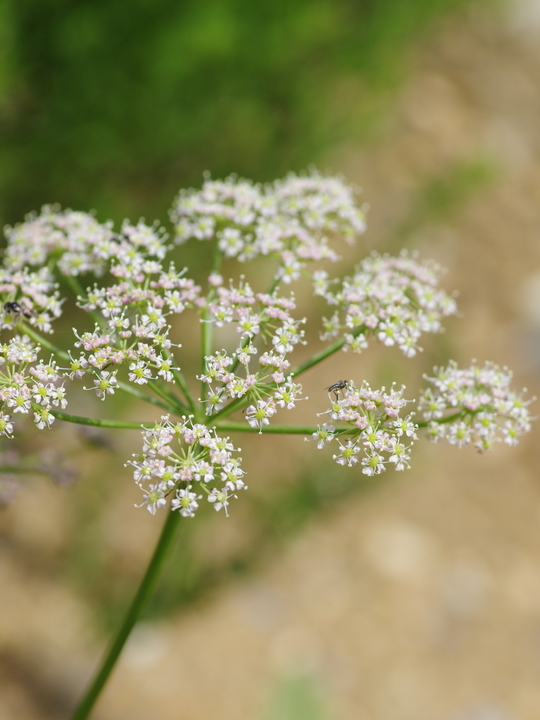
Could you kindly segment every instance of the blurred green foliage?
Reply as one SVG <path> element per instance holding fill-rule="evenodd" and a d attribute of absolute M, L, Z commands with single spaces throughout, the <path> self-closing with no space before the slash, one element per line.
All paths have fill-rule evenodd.
<path fill-rule="evenodd" d="M 329 716 L 325 710 L 325 704 L 321 689 L 321 678 L 317 677 L 315 673 L 299 672 L 293 675 L 284 676 L 278 679 L 269 711 L 265 716 L 269 720 L 324 720 Z"/>
<path fill-rule="evenodd" d="M 400 250 L 421 228 L 430 223 L 441 223 L 452 221 L 460 210 L 467 205 L 469 200 L 496 178 L 498 169 L 490 158 L 482 156 L 473 156 L 464 160 L 458 160 L 448 166 L 441 172 L 428 178 L 427 182 L 418 188 L 408 215 L 402 224 L 398 226 L 388 244 L 390 249 Z"/>
<path fill-rule="evenodd" d="M 406 54 L 428 22 L 443 12 L 471 0 L 260 0 L 257 4 L 243 0 L 152 0 L 0 0 L 0 221 L 19 222 L 25 213 L 51 201 L 82 210 L 96 209 L 100 218 L 163 218 L 179 186 L 199 185 L 205 169 L 217 177 L 234 172 L 259 180 L 268 180 L 316 161 L 324 149 L 337 142 L 358 139 L 373 124 L 376 90 L 393 84 L 403 70 Z"/>

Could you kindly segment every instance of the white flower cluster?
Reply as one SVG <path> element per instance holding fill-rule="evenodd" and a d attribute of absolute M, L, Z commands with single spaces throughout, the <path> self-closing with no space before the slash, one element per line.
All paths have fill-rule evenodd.
<path fill-rule="evenodd" d="M 52 425 L 55 409 L 67 406 L 62 378 L 77 379 L 90 375 L 96 395 L 104 400 L 119 388 L 159 406 L 182 419 L 177 422 L 166 415 L 153 428 L 145 430 L 143 452 L 130 462 L 150 513 L 167 506 L 192 517 L 204 496 L 217 509 L 227 511 L 230 498 L 244 486 L 243 473 L 233 445 L 208 427 L 241 410 L 245 429 L 263 431 L 280 409 L 292 410 L 303 395 L 296 377 L 339 350 L 361 352 L 372 337 L 412 358 L 420 349 L 421 334 L 441 332 L 443 318 L 456 313 L 456 301 L 439 287 L 442 267 L 404 251 L 397 257 L 372 253 L 345 280 L 331 280 L 324 269 L 311 272 L 315 294 L 325 298 L 333 314 L 324 320 L 324 339 L 329 345 L 292 370 L 290 356 L 299 344 L 304 344 L 306 318 L 294 318 L 295 296 L 278 295 L 278 288 L 305 275 L 308 262 L 339 259 L 329 244 L 335 234 L 351 240 L 365 230 L 364 212 L 355 205 L 355 191 L 339 177 L 325 177 L 314 171 L 304 176 L 290 175 L 267 186 L 231 177 L 223 181 L 206 180 L 201 189 L 181 191 L 170 214 L 175 224 L 175 243 L 160 226 L 125 221 L 117 233 L 110 222 L 99 224 L 92 215 L 47 206 L 18 225 L 6 228 L 7 247 L 0 273 L 0 328 L 16 336 L 0 345 L 0 435 L 12 436 L 15 413 L 32 414 L 39 429 Z M 486 450 L 499 438 L 512 445 L 531 426 L 526 402 L 509 388 L 511 373 L 492 364 L 461 370 L 453 363 L 435 374 L 419 402 L 430 437 Z M 321 448 L 334 441 L 340 449 L 332 456 L 340 466 L 358 466 L 368 476 L 409 467 L 410 452 L 418 427 L 410 414 L 399 417 L 406 405 L 402 389 L 374 390 L 364 381 L 359 388 L 342 380 L 329 387 L 332 402 L 326 423 L 318 428 L 268 427 L 277 432 L 303 432 Z M 172 330 L 173 318 L 190 307 L 200 312 L 204 359 L 200 405 L 178 365 Z M 63 274 L 91 322 L 75 330 L 74 348 L 56 347 L 37 333 L 50 332 L 63 307 L 54 277 Z M 216 249 L 206 293 L 171 262 L 169 254 L 190 238 L 213 241 Z M 244 278 L 226 283 L 218 270 L 224 257 L 245 262 L 261 255 L 278 262 L 267 292 L 255 292 Z M 61 368 L 38 359 L 40 343 L 68 365 Z M 79 278 L 91 274 L 101 279 L 85 290 Z M 89 420 L 64 414 L 59 416 L 76 423 Z"/>
<path fill-rule="evenodd" d="M 239 347 L 231 354 L 221 351 L 205 358 L 207 372 L 199 378 L 209 386 L 206 411 L 209 415 L 218 412 L 228 401 L 246 396 L 254 402 L 245 412 L 246 421 L 253 427 L 262 428 L 276 412 L 278 407 L 292 409 L 301 394 L 301 386 L 292 382 L 291 378 L 286 376 L 286 371 L 290 364 L 286 357 L 298 344 L 303 342 L 304 331 L 302 327 L 304 320 L 295 320 L 290 313 L 295 307 L 294 299 L 281 297 L 276 294 L 254 293 L 249 284 L 242 281 L 238 287 L 217 287 L 217 297 L 209 306 L 209 320 L 218 326 L 235 325 L 239 340 Z M 255 342 L 261 338 L 272 344 L 272 350 L 261 353 Z M 235 369 L 239 364 L 242 368 L 242 375 L 235 374 Z M 256 361 L 259 368 L 254 372 L 250 367 Z"/>
<path fill-rule="evenodd" d="M 235 257 L 243 262 L 260 255 L 273 255 L 281 260 L 276 278 L 287 283 L 296 280 L 307 261 L 326 259 L 336 260 L 338 256 L 328 246 L 326 234 L 339 232 L 349 239 L 365 231 L 364 212 L 356 206 L 353 189 L 338 177 L 325 177 L 314 171 L 306 176 L 291 175 L 270 185 L 261 186 L 232 176 L 223 181 L 206 180 L 201 190 L 181 191 L 170 214 L 176 228 L 177 242 L 182 243 L 191 238 L 202 240 L 216 238 L 221 251 L 228 257 Z"/>
<path fill-rule="evenodd" d="M 48 269 L 44 267 L 35 272 L 30 272 L 26 267 L 19 270 L 8 270 L 0 267 L 0 329 L 15 329 L 22 320 L 44 332 L 52 332 L 52 322 L 61 315 L 61 302 L 57 288 Z"/>
<path fill-rule="evenodd" d="M 11 436 L 14 428 L 13 413 L 29 414 L 33 411 L 35 424 L 40 429 L 51 426 L 55 418 L 50 411 L 54 407 L 65 408 L 67 404 L 64 386 L 60 383 L 61 377 L 55 362 L 45 363 L 38 359 L 38 351 L 34 343 L 25 337 L 15 336 L 7 343 L 0 345 L 0 435 Z"/>
<path fill-rule="evenodd" d="M 490 449 L 495 442 L 502 440 L 509 445 L 516 445 L 521 434 L 531 430 L 531 417 L 527 406 L 533 401 L 523 399 L 523 393 L 517 393 L 509 389 L 513 374 L 506 368 L 501 368 L 490 362 L 481 367 L 473 363 L 470 368 L 460 369 L 453 360 L 446 368 L 436 368 L 434 377 L 425 377 L 433 385 L 422 392 L 418 406 L 428 424 L 428 435 L 434 442 L 444 438 L 451 443 L 460 447 L 471 443 L 481 452 Z"/>
<path fill-rule="evenodd" d="M 161 421 L 143 433 L 143 453 L 135 456 L 135 460 L 129 463 L 134 467 L 134 479 L 144 493 L 143 505 L 154 515 L 158 509 L 167 507 L 168 498 L 172 496 L 171 507 L 185 517 L 193 517 L 203 496 L 218 511 L 223 509 L 227 515 L 230 499 L 236 496 L 235 491 L 246 488 L 243 480 L 244 472 L 240 466 L 240 458 L 233 457 L 233 453 L 238 451 L 228 439 L 219 437 L 216 432 L 201 424 L 194 423 L 192 417 L 184 417 L 178 422 L 171 422 L 168 416 L 162 416 Z M 200 495 L 195 487 L 205 494 Z"/>
<path fill-rule="evenodd" d="M 324 319 L 324 340 L 329 340 L 345 332 L 345 343 L 342 349 L 360 352 L 368 346 L 368 337 L 373 336 L 387 346 L 396 346 L 408 357 L 414 356 L 420 348 L 418 344 L 421 334 L 427 332 L 433 333 L 442 331 L 441 318 L 456 313 L 456 304 L 453 298 L 437 288 L 442 272 L 441 266 L 432 261 L 419 262 L 404 250 L 397 258 L 373 253 L 360 263 L 354 275 L 344 279 L 338 292 L 331 289 L 333 282 L 328 279 L 328 275 L 324 270 L 314 273 L 314 289 L 316 294 L 325 298 L 329 305 L 339 308 L 330 319 Z"/>
<path fill-rule="evenodd" d="M 401 419 L 400 412 L 408 402 L 403 396 L 404 387 L 397 391 L 393 386 L 387 394 L 384 388 L 373 391 L 365 380 L 359 389 L 352 383 L 342 383 L 343 387 L 338 391 L 330 409 L 322 414 L 328 414 L 333 421 L 343 421 L 355 431 L 347 431 L 348 439 L 346 443 L 339 439 L 340 432 L 331 425 L 325 423 L 312 437 L 319 449 L 336 437 L 340 446 L 340 453 L 333 455 L 333 459 L 340 465 L 352 467 L 360 461 L 363 467 L 362 472 L 369 476 L 384 472 L 388 464 L 393 465 L 396 470 L 403 470 L 409 467 L 410 451 L 413 441 L 417 439 L 415 423 L 411 421 L 412 413 Z"/>
<path fill-rule="evenodd" d="M 121 365 L 128 362 L 128 380 L 140 386 L 158 378 L 168 382 L 172 381 L 175 368 L 170 351 L 173 345 L 169 337 L 171 327 L 170 316 L 177 315 L 198 302 L 200 288 L 191 280 L 183 277 L 183 272 L 177 272 L 173 264 L 165 271 L 159 261 L 145 259 L 143 253 L 134 252 L 117 257 L 111 268 L 111 273 L 122 279 L 118 283 L 105 287 L 96 286 L 88 291 L 87 299 L 78 301 L 81 308 L 92 312 L 99 311 L 102 324 L 96 325 L 93 332 L 87 332 L 79 336 L 75 346 L 83 348 L 78 358 L 71 359 L 70 378 L 81 377 L 88 372 L 94 374 L 94 386 L 99 397 L 104 398 L 115 391 L 117 383 L 116 374 Z"/>
<path fill-rule="evenodd" d="M 73 264 L 75 229 L 81 227 L 74 222 L 70 225 L 66 219 L 85 215 L 84 213 L 57 213 L 63 227 L 73 230 L 73 235 L 61 235 L 62 243 L 54 247 L 43 240 L 42 250 L 56 253 L 59 268 L 68 275 L 90 270 L 102 274 L 107 268 L 117 281 L 111 285 L 96 285 L 88 289 L 86 298 L 79 298 L 78 303 L 81 308 L 91 313 L 98 319 L 93 331 L 80 333 L 74 330 L 77 340 L 74 347 L 83 349 L 79 355 L 72 358 L 68 373 L 71 380 L 89 373 L 93 375 L 95 391 L 103 399 L 118 387 L 117 373 L 120 366 L 127 362 L 129 381 L 140 385 L 158 377 L 168 382 L 172 381 L 173 362 L 168 354 L 172 344 L 169 338 L 170 324 L 167 316 L 179 313 L 197 301 L 199 289 L 192 281 L 183 277 L 184 273 L 177 271 L 172 263 L 165 269 L 162 262 L 168 249 L 163 231 L 140 222 L 136 226 L 124 221 L 120 235 L 114 235 L 107 224 L 101 236 L 97 232 L 88 234 L 86 250 L 81 236 L 78 241 L 77 252 L 88 260 L 87 265 Z M 19 238 L 31 240 L 32 232 L 24 233 L 24 226 L 19 226 Z M 13 282 L 22 271 L 6 272 L 6 280 Z M 89 229 L 95 221 L 88 215 Z M 37 217 L 35 224 L 46 227 Z M 23 246 L 21 239 L 18 246 L 19 252 Z"/>
<path fill-rule="evenodd" d="M 171 246 L 167 244 L 167 233 L 157 225 L 149 226 L 140 220 L 135 226 L 125 220 L 119 233 L 114 233 L 111 220 L 100 225 L 91 214 L 66 210 L 62 211 L 58 206 L 44 206 L 40 215 L 30 214 L 26 221 L 13 227 L 6 226 L 5 233 L 7 243 L 4 264 L 7 269 L 16 270 L 33 266 L 56 265 L 63 275 L 75 277 L 89 273 L 99 277 L 109 270 L 115 276 L 121 278 L 141 279 L 146 274 L 159 272 L 152 266 L 156 261 L 164 259 Z"/>
<path fill-rule="evenodd" d="M 44 266 L 51 256 L 58 261 L 58 266 L 63 274 L 76 276 L 90 271 L 101 276 L 106 266 L 106 260 L 114 254 L 117 236 L 112 232 L 112 222 L 99 224 L 92 215 L 83 212 L 67 210 L 62 211 L 58 206 L 44 206 L 39 215 L 33 213 L 27 216 L 25 222 L 4 229 L 7 241 L 5 257 L 5 265 L 16 270 L 28 266 Z"/>

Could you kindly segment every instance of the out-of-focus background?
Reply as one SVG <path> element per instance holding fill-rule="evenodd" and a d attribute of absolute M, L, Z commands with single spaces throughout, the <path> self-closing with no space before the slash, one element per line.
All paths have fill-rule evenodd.
<path fill-rule="evenodd" d="M 199 184 L 206 169 L 216 178 L 234 172 L 263 182 L 313 163 L 361 185 L 370 210 L 367 236 L 343 258 L 343 272 L 367 252 L 415 248 L 449 268 L 444 287 L 459 290 L 460 316 L 413 361 L 404 361 L 396 351 L 371 349 L 362 357 L 339 356 L 304 379 L 311 400 L 304 421 L 326 406 L 323 387 L 344 376 L 376 384 L 406 382 L 413 397 L 425 372 L 453 357 L 463 364 L 490 359 L 514 368 L 516 386 L 540 394 L 540 4 L 535 0 L 297 0 L 293 2 L 86 2 L 5 2 L 0 5 L 0 217 L 11 224 L 48 202 L 96 212 L 98 219 L 167 219 L 167 209 L 178 188 Z M 515 449 L 498 446 L 488 455 L 418 442 L 410 471 L 366 481 L 356 469 L 341 469 L 298 438 L 241 438 L 250 487 L 233 506 L 229 519 L 211 512 L 185 525 L 143 623 L 138 627 L 95 713 L 95 719 L 276 720 L 537 720 L 540 715 L 540 489 L 537 429 Z M 140 497 L 122 460 L 138 449 L 138 433 L 81 434 L 77 429 L 58 427 L 51 433 L 21 439 L 27 457 L 37 452 L 57 480 L 36 474 L 25 477 L 16 499 L 0 515 L 0 717 L 4 720 L 57 720 L 68 717 L 141 575 L 161 523 L 133 505 Z M 188 264 L 202 270 L 205 246 L 187 247 Z M 3 498 L 9 494 L 10 476 L 1 476 Z M 141 408 L 123 408 L 138 420 Z"/>

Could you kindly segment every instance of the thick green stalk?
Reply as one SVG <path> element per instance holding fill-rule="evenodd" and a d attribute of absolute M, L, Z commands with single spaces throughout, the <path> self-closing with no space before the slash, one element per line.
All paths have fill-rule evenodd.
<path fill-rule="evenodd" d="M 93 680 L 72 716 L 72 720 L 86 720 L 106 683 L 127 640 L 133 628 L 141 614 L 155 585 L 157 579 L 181 518 L 178 512 L 169 511 L 159 539 L 142 581 L 116 635 L 111 644 Z"/>

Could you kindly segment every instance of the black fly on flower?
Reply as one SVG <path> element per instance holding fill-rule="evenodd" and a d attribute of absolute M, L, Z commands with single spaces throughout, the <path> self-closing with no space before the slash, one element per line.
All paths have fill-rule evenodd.
<path fill-rule="evenodd" d="M 28 319 L 32 317 L 31 312 L 26 308 L 22 306 L 16 301 L 10 301 L 4 303 L 3 308 L 5 313 L 14 317 L 18 317 L 23 316 Z"/>
<path fill-rule="evenodd" d="M 346 380 L 340 380 L 324 389 L 326 389 L 328 393 L 334 392 L 336 402 L 340 401 L 339 400 L 339 391 L 341 390 L 348 389 L 349 384 Z"/>

